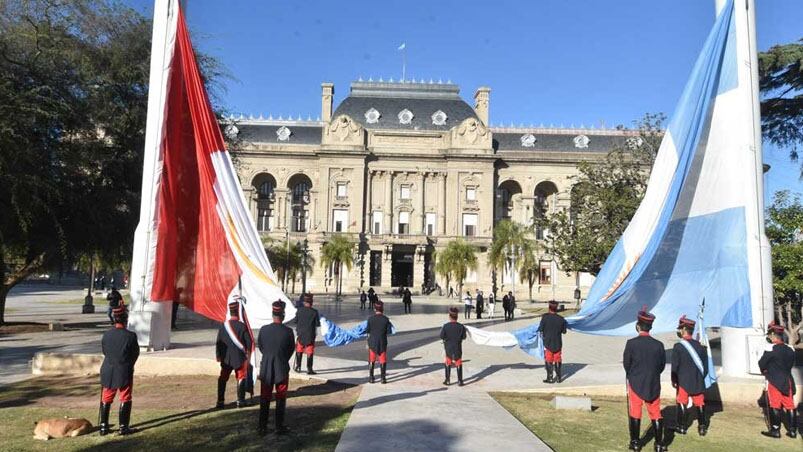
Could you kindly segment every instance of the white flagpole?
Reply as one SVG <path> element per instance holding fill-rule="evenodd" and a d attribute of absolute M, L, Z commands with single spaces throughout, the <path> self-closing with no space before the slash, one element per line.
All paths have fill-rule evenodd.
<path fill-rule="evenodd" d="M 129 315 L 129 328 L 137 334 L 140 346 L 153 350 L 169 348 L 172 304 L 167 302 L 151 303 L 148 299 L 152 284 L 152 275 L 155 249 L 153 242 L 156 224 L 157 195 L 161 177 L 162 157 L 160 150 L 166 110 L 167 83 L 169 76 L 169 68 L 173 53 L 170 47 L 174 42 L 176 17 L 178 13 L 176 0 L 155 0 L 147 113 L 140 211 L 140 219 L 135 233 L 130 280 L 131 311 Z"/>

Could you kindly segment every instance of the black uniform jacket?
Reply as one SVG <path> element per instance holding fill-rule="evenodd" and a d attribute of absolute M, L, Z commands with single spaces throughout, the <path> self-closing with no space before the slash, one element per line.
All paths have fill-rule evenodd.
<path fill-rule="evenodd" d="M 462 359 L 462 341 L 466 339 L 467 335 L 467 331 L 464 325 L 456 321 L 450 321 L 442 326 L 440 334 L 440 338 L 444 341 L 445 355 L 451 359 Z"/>
<path fill-rule="evenodd" d="M 760 369 L 770 383 L 784 395 L 790 395 L 790 389 L 793 396 L 796 391 L 795 383 L 791 373 L 795 360 L 795 352 L 789 347 L 784 344 L 775 344 L 771 351 L 765 351 L 759 361 L 759 365 Z"/>
<path fill-rule="evenodd" d="M 296 312 L 296 322 L 297 326 L 296 331 L 298 336 L 298 340 L 303 346 L 314 344 L 316 335 L 316 328 L 320 326 L 320 320 L 318 311 L 316 309 L 309 307 L 303 306 Z"/>
<path fill-rule="evenodd" d="M 627 341 L 623 355 L 623 366 L 625 370 L 628 382 L 635 393 L 645 401 L 651 401 L 660 396 L 661 387 L 660 382 L 660 376 L 666 365 L 665 351 L 662 343 L 649 335 L 640 335 Z"/>
<path fill-rule="evenodd" d="M 101 384 L 104 388 L 117 389 L 131 384 L 133 380 L 134 367 L 139 355 L 139 348 L 136 334 L 124 328 L 119 328 L 115 326 L 105 332 L 102 338 L 102 351 L 104 358 L 100 370 L 100 378 Z"/>
<path fill-rule="evenodd" d="M 375 314 L 368 318 L 368 347 L 376 353 L 381 353 L 387 351 L 387 336 L 391 331 L 391 322 L 384 314 Z"/>
<path fill-rule="evenodd" d="M 246 354 L 237 347 L 227 332 L 224 324 L 219 329 L 216 344 L 216 359 L 222 364 L 231 368 L 236 369 L 240 368 L 246 360 Z M 252 340 L 245 324 L 237 320 L 231 320 L 230 323 L 232 329 L 239 341 L 244 347 L 246 351 L 250 351 L 252 346 Z"/>
<path fill-rule="evenodd" d="M 293 354 L 295 342 L 293 330 L 285 325 L 278 323 L 272 323 L 264 326 L 259 331 L 257 343 L 258 347 L 262 354 L 260 369 L 260 379 L 267 384 L 279 384 L 288 378 L 290 368 L 289 361 Z"/>
<path fill-rule="evenodd" d="M 562 334 L 567 333 L 567 321 L 561 316 L 551 312 L 546 314 L 541 318 L 540 327 L 544 343 L 544 347 L 552 352 L 558 352 L 562 350 Z"/>
<path fill-rule="evenodd" d="M 673 383 L 678 385 L 684 389 L 689 395 L 699 394 L 705 392 L 705 378 L 703 373 L 701 373 L 687 349 L 680 343 L 676 343 L 673 348 L 671 362 L 671 378 Z M 704 373 L 708 373 L 708 365 L 707 350 L 697 340 L 691 339 L 688 341 L 701 359 Z"/>

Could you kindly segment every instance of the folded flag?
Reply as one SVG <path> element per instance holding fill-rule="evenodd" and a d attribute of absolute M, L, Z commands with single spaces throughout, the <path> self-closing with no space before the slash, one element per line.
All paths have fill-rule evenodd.
<path fill-rule="evenodd" d="M 508 349 L 518 347 L 523 351 L 528 354 L 539 359 L 544 359 L 544 350 L 543 341 L 540 332 L 540 325 L 536 324 L 531 326 L 509 332 L 493 332 L 484 330 L 469 326 L 466 327 L 473 342 L 479 345 L 502 347 Z"/>
<path fill-rule="evenodd" d="M 320 319 L 320 331 L 326 345 L 330 347 L 334 347 L 346 345 L 361 339 L 367 336 L 367 328 L 368 330 L 367 320 L 360 323 L 350 329 L 345 329 L 337 325 L 333 322 L 322 316 Z M 396 334 L 396 328 L 391 323 L 391 334 Z"/>

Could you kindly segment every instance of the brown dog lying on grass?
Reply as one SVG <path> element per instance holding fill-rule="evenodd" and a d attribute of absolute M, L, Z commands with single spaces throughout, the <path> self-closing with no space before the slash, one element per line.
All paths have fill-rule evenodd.
<path fill-rule="evenodd" d="M 41 420 L 35 423 L 34 435 L 34 439 L 47 440 L 54 438 L 74 437 L 91 432 L 93 428 L 92 424 L 88 420 L 81 418 L 66 418 L 54 418 Z"/>

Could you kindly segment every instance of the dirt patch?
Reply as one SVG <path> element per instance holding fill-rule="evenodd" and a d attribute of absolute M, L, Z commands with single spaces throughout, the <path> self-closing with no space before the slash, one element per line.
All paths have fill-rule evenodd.
<path fill-rule="evenodd" d="M 8 322 L 1 326 L 0 327 L 0 336 L 5 336 L 17 334 L 32 333 L 44 332 L 49 330 L 49 324 L 32 322 Z"/>

